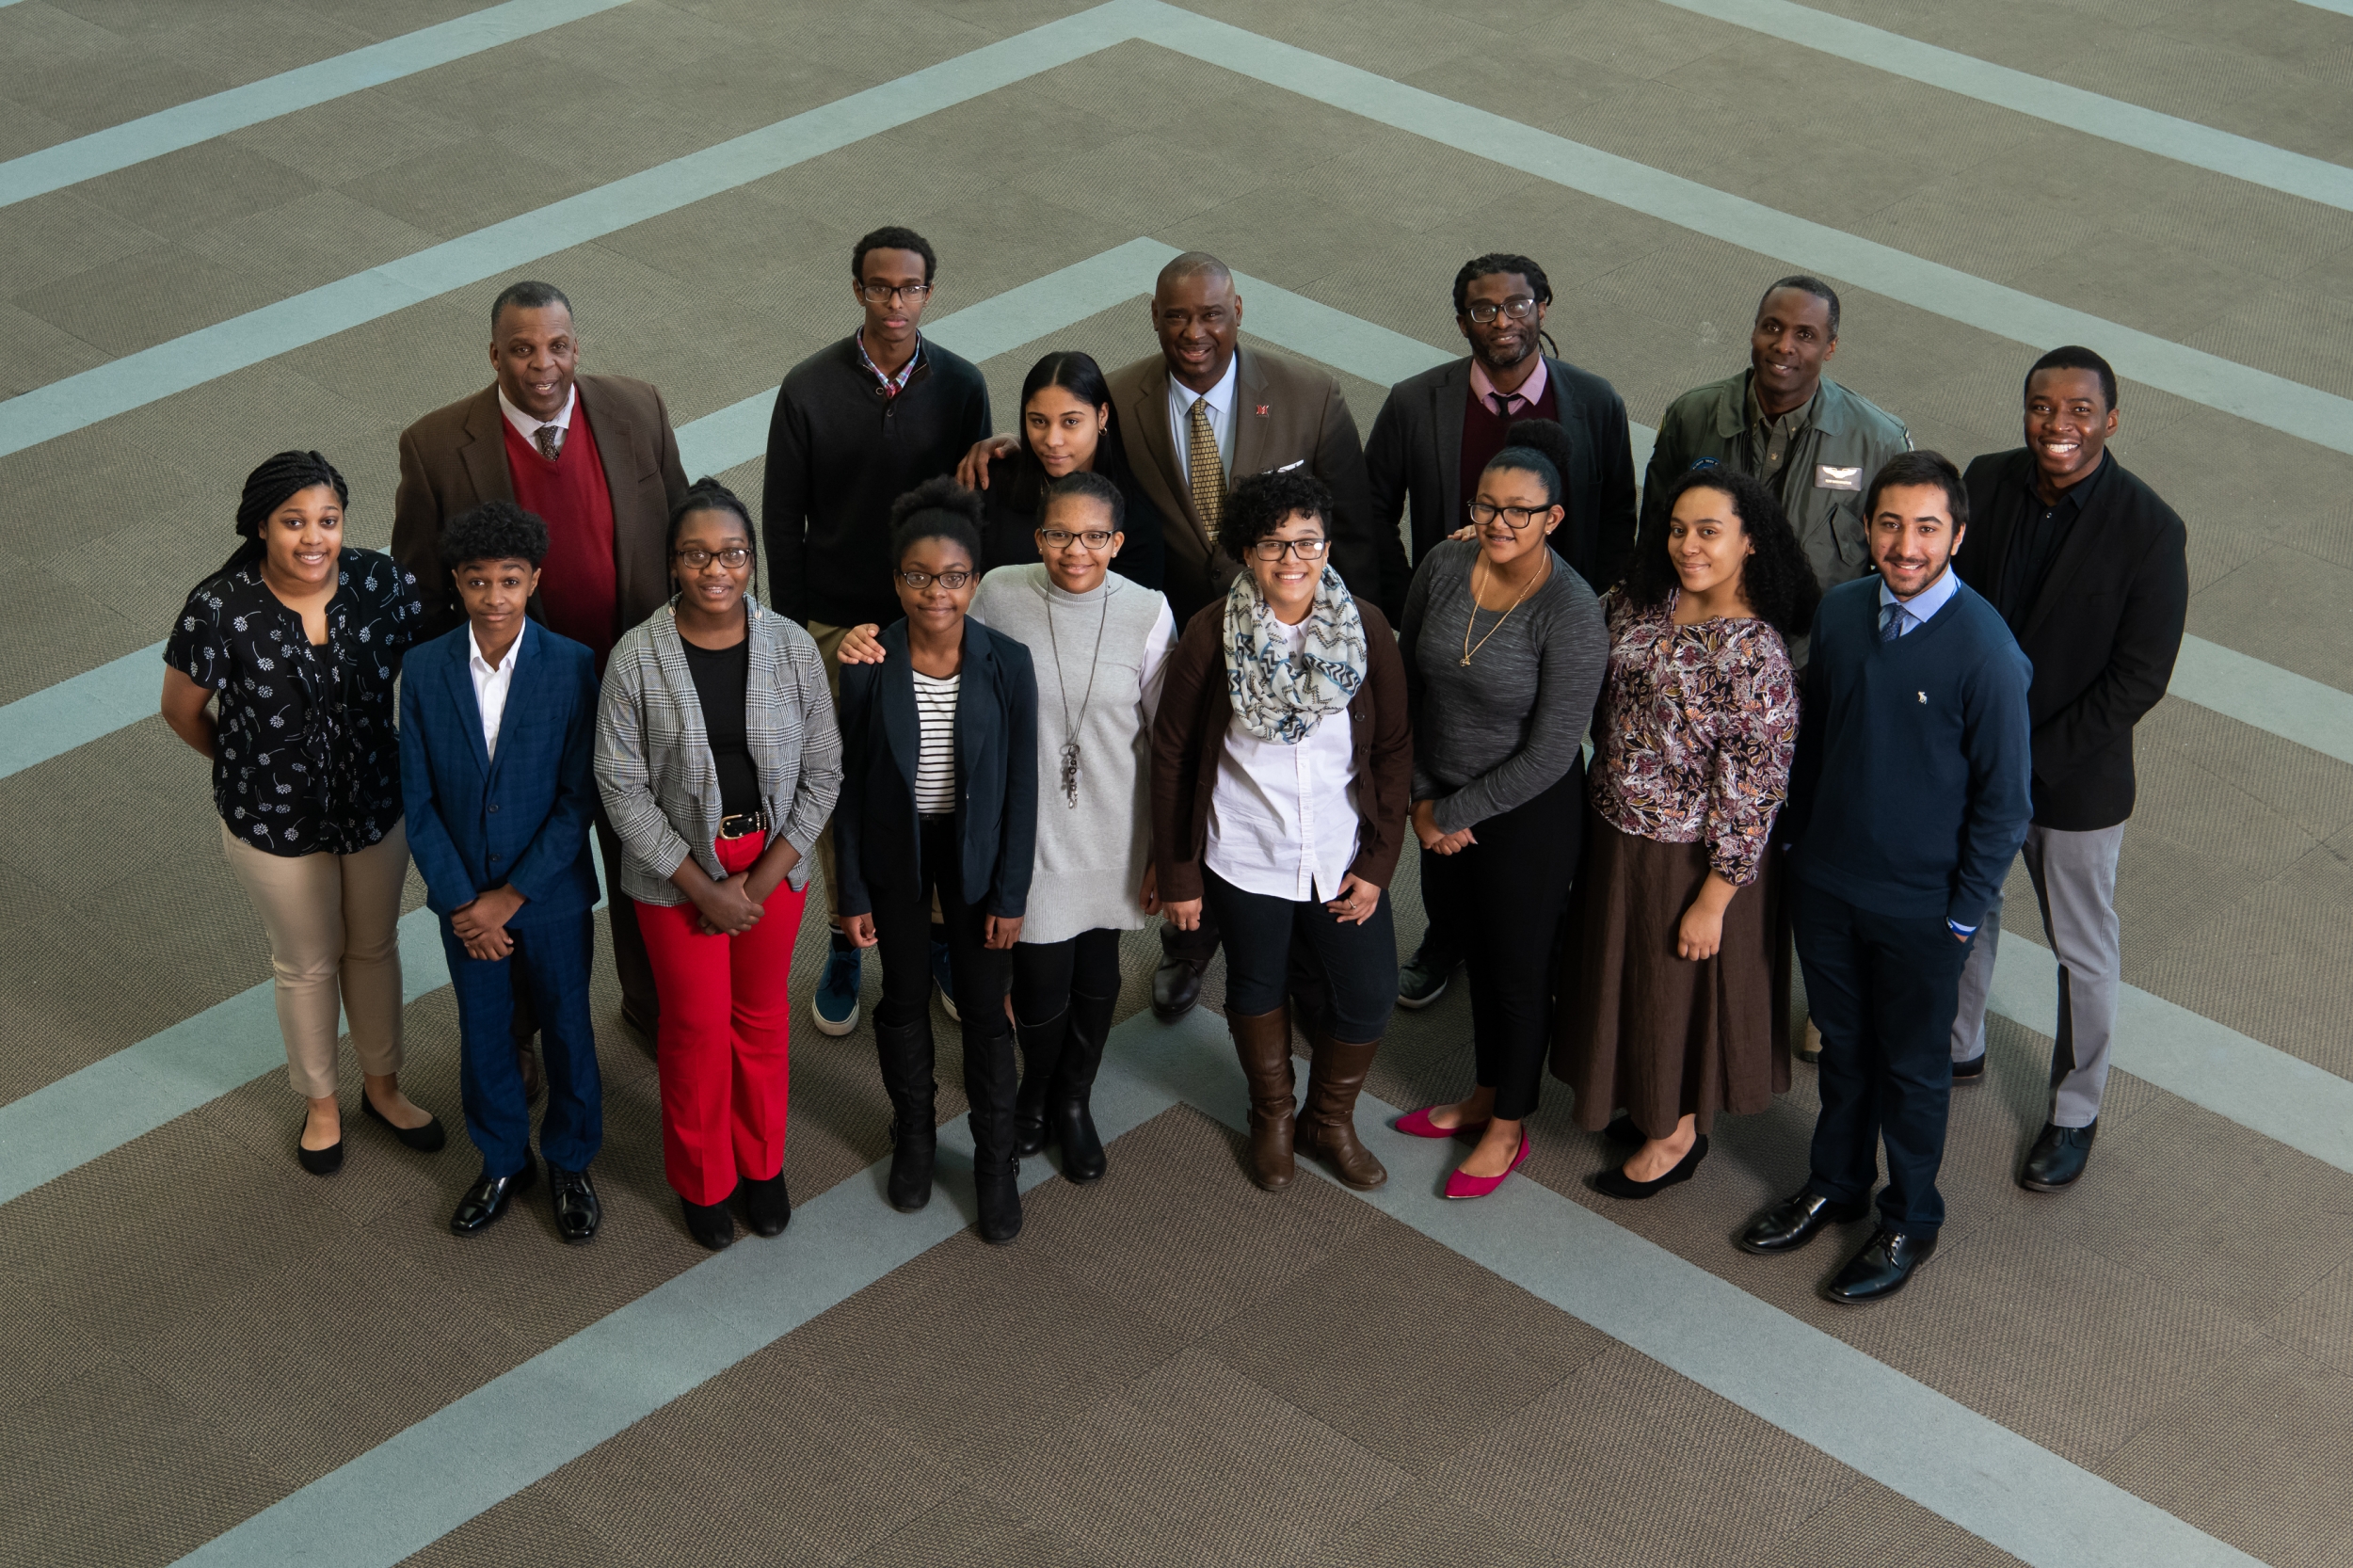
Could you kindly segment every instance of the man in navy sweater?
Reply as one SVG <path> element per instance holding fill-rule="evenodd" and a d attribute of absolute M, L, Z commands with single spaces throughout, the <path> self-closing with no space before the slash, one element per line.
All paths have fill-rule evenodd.
<path fill-rule="evenodd" d="M 1999 613 L 1949 569 L 1967 530 L 1968 500 L 1959 470 L 1940 454 L 1914 451 L 1892 458 L 1874 478 L 1865 508 L 1876 572 L 1828 592 L 1817 615 L 1802 692 L 1801 727 L 1779 839 L 1787 846 L 1793 926 L 1812 1014 L 1825 1040 L 1817 1077 L 1821 1101 L 1806 1185 L 1748 1227 L 1739 1245 L 1758 1255 L 1794 1251 L 1828 1226 L 1866 1213 L 1882 1140 L 1889 1168 L 1875 1234 L 1828 1285 L 1831 1300 L 1853 1304 L 1891 1296 L 1934 1250 L 1945 1209 L 1937 1187 L 1952 1080 L 1949 1043 L 1968 950 L 2025 836 L 2030 814 L 2029 665 Z"/>

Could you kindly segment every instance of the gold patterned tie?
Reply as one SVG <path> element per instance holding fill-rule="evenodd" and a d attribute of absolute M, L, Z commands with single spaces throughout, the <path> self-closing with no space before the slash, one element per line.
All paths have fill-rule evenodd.
<path fill-rule="evenodd" d="M 1193 401 L 1188 418 L 1188 470 L 1190 488 L 1195 509 L 1206 531 L 1213 536 L 1221 521 L 1226 494 L 1223 463 L 1210 423 L 1209 407 L 1205 397 Z"/>
<path fill-rule="evenodd" d="M 559 440 L 562 431 L 555 424 L 542 424 L 534 434 L 539 453 L 550 462 L 557 461 L 560 450 Z"/>

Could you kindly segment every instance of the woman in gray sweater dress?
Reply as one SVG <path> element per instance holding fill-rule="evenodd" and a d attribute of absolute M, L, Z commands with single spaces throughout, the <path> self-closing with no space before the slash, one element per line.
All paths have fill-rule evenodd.
<path fill-rule="evenodd" d="M 1527 1156 L 1523 1124 L 1535 1106 L 1550 1028 L 1552 955 L 1579 857 L 1583 773 L 1581 747 L 1608 661 L 1607 631 L 1593 591 L 1548 545 L 1564 518 L 1560 457 L 1524 445 L 1504 449 L 1481 474 L 1469 510 L 1476 539 L 1443 542 L 1424 555 L 1408 594 L 1400 638 L 1416 739 L 1412 824 L 1422 844 L 1423 898 L 1433 919 L 1466 936 L 1477 1073 L 1474 1093 L 1456 1104 L 1425 1107 L 1399 1119 L 1399 1130 L 1430 1138 L 1476 1137 L 1477 1146 L 1448 1181 L 1447 1196 L 1465 1199 L 1491 1193 Z"/>
<path fill-rule="evenodd" d="M 1119 937 L 1159 911 L 1149 852 L 1149 735 L 1176 628 L 1165 597 L 1108 569 L 1125 544 L 1121 487 L 1098 474 L 1076 472 L 1051 484 L 1035 535 L 1040 562 L 993 569 L 983 579 L 970 617 L 1030 648 L 1036 674 L 1039 793 L 1035 853 L 1025 923 L 1014 953 L 1013 1005 L 1024 1065 L 1016 1108 L 1016 1150 L 1025 1158 L 1058 1144 L 1065 1177 L 1082 1183 L 1098 1179 L 1107 1166 L 1103 1146 L 1091 1119 L 1090 1094 L 1120 991 Z M 869 626 L 846 637 L 839 655 L 843 664 L 878 662 L 883 653 Z"/>

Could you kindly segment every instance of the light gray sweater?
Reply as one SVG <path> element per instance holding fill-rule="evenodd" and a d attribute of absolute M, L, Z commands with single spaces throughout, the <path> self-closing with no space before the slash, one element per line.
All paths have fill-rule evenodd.
<path fill-rule="evenodd" d="M 1001 568 L 984 576 L 969 612 L 974 619 L 1026 645 L 1032 656 L 1037 682 L 1038 797 L 1034 866 L 1021 941 L 1050 945 L 1096 928 L 1137 929 L 1146 922 L 1138 900 L 1149 845 L 1149 736 L 1165 663 L 1177 632 L 1164 596 L 1112 573 L 1088 595 L 1072 595 L 1054 585 L 1043 563 Z M 1080 748 L 1076 806 L 1064 790 L 1064 745 L 1075 730 Z"/>

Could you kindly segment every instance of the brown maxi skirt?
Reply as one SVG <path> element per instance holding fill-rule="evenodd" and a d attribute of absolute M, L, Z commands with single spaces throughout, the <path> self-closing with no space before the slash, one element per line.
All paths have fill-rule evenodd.
<path fill-rule="evenodd" d="M 1710 871 L 1706 844 L 1661 842 L 1618 831 L 1587 806 L 1584 861 L 1575 888 L 1557 982 L 1552 1073 L 1575 1088 L 1577 1123 L 1600 1131 L 1621 1107 L 1649 1137 L 1670 1136 L 1684 1113 L 1705 1132 L 1719 1110 L 1744 1114 L 1762 1111 L 1790 1085 L 1788 1026 L 1790 980 L 1777 854 L 1768 851 L 1756 880 L 1737 890 L 1724 916 L 1721 946 L 1716 958 L 1693 963 L 1674 954 L 1679 922 Z"/>

